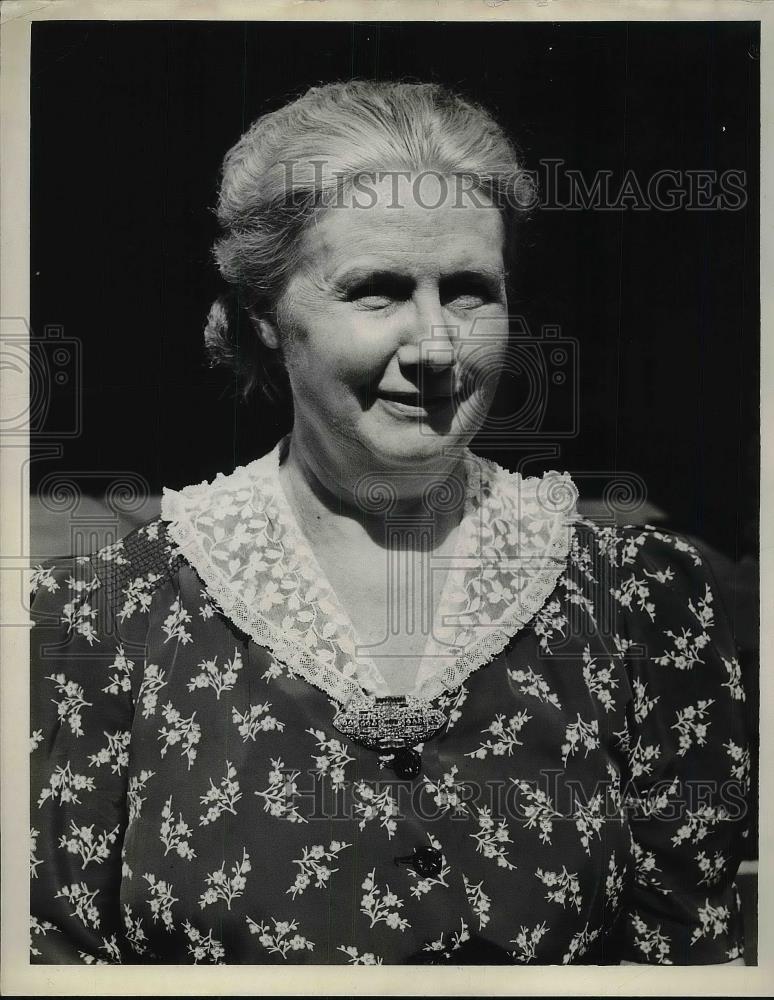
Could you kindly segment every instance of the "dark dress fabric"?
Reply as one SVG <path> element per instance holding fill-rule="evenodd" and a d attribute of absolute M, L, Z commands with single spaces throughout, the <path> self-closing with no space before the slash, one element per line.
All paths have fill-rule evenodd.
<path fill-rule="evenodd" d="M 563 571 L 540 609 L 503 650 L 435 701 L 449 721 L 420 748 L 421 770 L 414 779 L 397 777 L 390 759 L 345 738 L 332 725 L 338 704 L 237 628 L 210 598 L 204 583 L 157 519 L 92 557 L 62 560 L 36 568 L 32 637 L 31 961 L 39 963 L 417 963 L 550 964 L 631 962 L 680 965 L 728 962 L 743 953 L 740 903 L 734 880 L 746 831 L 749 768 L 740 674 L 732 640 L 698 553 L 678 537 L 651 527 L 615 529 L 577 521 Z"/>

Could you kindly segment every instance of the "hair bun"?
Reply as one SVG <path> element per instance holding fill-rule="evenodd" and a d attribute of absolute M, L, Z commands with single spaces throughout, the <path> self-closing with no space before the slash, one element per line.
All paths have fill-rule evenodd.
<path fill-rule="evenodd" d="M 204 328 L 204 344 L 210 367 L 225 367 L 233 371 L 242 399 L 247 399 L 257 387 L 272 404 L 285 404 L 290 402 L 290 388 L 281 350 L 269 348 L 263 344 L 238 297 L 238 293 L 234 291 L 222 294 L 211 305 Z"/>
<path fill-rule="evenodd" d="M 230 332 L 232 328 L 231 319 L 234 307 L 231 294 L 227 293 L 218 297 L 213 303 L 209 311 L 204 331 L 204 341 L 206 353 L 211 367 L 222 366 L 232 366 L 235 359 L 234 345 L 231 339 Z"/>

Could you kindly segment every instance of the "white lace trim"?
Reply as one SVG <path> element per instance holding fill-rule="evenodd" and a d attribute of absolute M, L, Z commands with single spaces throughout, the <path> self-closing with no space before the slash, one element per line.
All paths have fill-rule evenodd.
<path fill-rule="evenodd" d="M 269 454 L 231 473 L 178 491 L 163 489 L 161 517 L 169 523 L 168 534 L 205 583 L 209 595 L 240 630 L 271 651 L 288 668 L 342 704 L 389 695 L 391 691 L 374 658 L 359 651 L 357 636 L 294 518 L 278 478 L 282 441 Z M 577 492 L 569 475 L 551 472 L 525 479 L 467 451 L 466 501 L 455 550 L 412 695 L 430 701 L 458 687 L 479 667 L 492 660 L 544 605 L 565 566 L 577 513 Z"/>

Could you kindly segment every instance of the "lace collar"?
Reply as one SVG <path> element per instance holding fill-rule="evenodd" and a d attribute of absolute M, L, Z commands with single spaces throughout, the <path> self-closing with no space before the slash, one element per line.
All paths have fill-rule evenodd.
<path fill-rule="evenodd" d="M 278 472 L 287 437 L 269 453 L 230 474 L 176 491 L 164 488 L 161 514 L 172 540 L 203 581 L 209 596 L 240 630 L 268 649 L 293 673 L 300 676 L 342 704 L 365 702 L 392 694 L 375 658 L 361 651 L 355 631 L 321 569 L 287 502 Z M 464 510 L 440 603 L 421 663 L 412 695 L 428 702 L 459 686 L 473 671 L 493 659 L 540 609 L 556 585 L 569 553 L 577 492 L 568 473 L 547 472 L 540 478 L 524 478 L 468 451 L 465 455 L 467 480 Z"/>

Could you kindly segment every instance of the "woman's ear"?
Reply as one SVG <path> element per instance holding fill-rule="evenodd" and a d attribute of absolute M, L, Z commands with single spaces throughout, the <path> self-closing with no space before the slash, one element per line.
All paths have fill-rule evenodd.
<path fill-rule="evenodd" d="M 259 315 L 249 308 L 248 312 L 251 321 L 256 333 L 264 345 L 268 348 L 275 350 L 279 348 L 280 344 L 279 332 L 275 323 L 264 315 Z"/>

